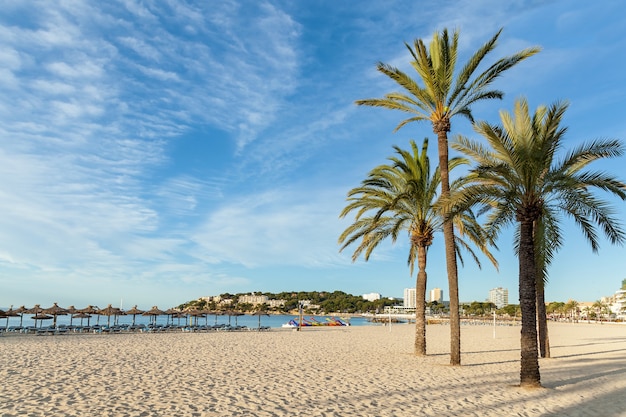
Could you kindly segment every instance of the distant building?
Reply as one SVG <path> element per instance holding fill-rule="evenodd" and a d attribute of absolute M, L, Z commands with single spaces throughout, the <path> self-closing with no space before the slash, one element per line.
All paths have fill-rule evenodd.
<path fill-rule="evenodd" d="M 500 309 L 509 304 L 508 299 L 508 289 L 500 287 L 489 290 L 489 300 L 491 303 L 495 304 L 496 308 Z"/>
<path fill-rule="evenodd" d="M 626 317 L 626 289 L 619 289 L 615 294 L 613 298 L 614 300 L 610 307 L 612 313 L 615 314 L 616 318 L 623 319 Z"/>
<path fill-rule="evenodd" d="M 240 303 L 246 303 L 254 305 L 262 304 L 266 304 L 267 303 L 269 299 L 267 296 L 263 295 L 255 295 L 254 293 L 250 295 L 243 295 L 239 296 L 238 301 Z"/>
<path fill-rule="evenodd" d="M 381 298 L 381 294 L 377 293 L 370 293 L 366 294 L 363 294 L 362 297 L 363 299 L 371 302 L 372 301 L 380 300 Z"/>
<path fill-rule="evenodd" d="M 416 308 L 416 289 L 414 288 L 405 288 L 404 291 L 404 295 L 403 306 L 406 308 Z"/>
<path fill-rule="evenodd" d="M 430 293 L 429 302 L 433 302 L 435 301 L 439 303 L 443 303 L 443 291 L 439 288 L 435 288 L 430 291 Z"/>
<path fill-rule="evenodd" d="M 278 300 L 271 299 L 266 302 L 266 303 L 269 307 L 274 308 L 276 308 L 281 307 L 285 305 L 285 300 L 280 299 Z"/>

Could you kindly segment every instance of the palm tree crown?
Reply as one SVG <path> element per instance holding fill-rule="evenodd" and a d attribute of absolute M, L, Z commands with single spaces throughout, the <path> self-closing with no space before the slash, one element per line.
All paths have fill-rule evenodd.
<path fill-rule="evenodd" d="M 435 232 L 441 229 L 442 221 L 441 216 L 434 210 L 433 206 L 437 198 L 437 191 L 440 181 L 439 169 L 435 169 L 431 176 L 429 160 L 426 153 L 428 143 L 425 139 L 421 154 L 415 142 L 411 141 L 412 153 L 393 146 L 400 158 L 394 157 L 389 158 L 392 164 L 378 166 L 372 170 L 360 186 L 349 191 L 348 196 L 349 203 L 343 210 L 340 216 L 344 217 L 352 211 L 357 210 L 354 223 L 345 230 L 339 239 L 342 244 L 341 250 L 361 239 L 360 243 L 353 253 L 353 262 L 363 253 L 366 262 L 379 243 L 389 237 L 395 242 L 401 232 L 408 231 L 412 249 L 409 254 L 408 263 L 412 273 L 416 254 L 414 248 L 421 247 L 428 248 L 432 243 Z"/>
<path fill-rule="evenodd" d="M 355 101 L 358 104 L 396 109 L 413 115 L 396 126 L 396 130 L 411 122 L 418 121 L 429 121 L 433 123 L 433 133 L 450 132 L 450 119 L 456 115 L 461 115 L 474 122 L 470 106 L 481 100 L 503 97 L 504 93 L 496 89 L 490 89 L 492 82 L 504 72 L 523 60 L 539 52 L 541 48 L 535 47 L 527 48 L 513 55 L 499 59 L 480 74 L 474 76 L 479 66 L 490 52 L 494 50 L 502 30 L 501 28 L 493 37 L 474 53 L 456 76 L 459 32 L 455 30 L 451 37 L 445 28 L 441 33 L 435 32 L 428 48 L 422 39 L 415 39 L 413 46 L 405 44 L 413 59 L 410 64 L 418 74 L 423 86 L 399 69 L 380 62 L 377 66 L 378 71 L 393 79 L 406 93 L 396 92 L 385 95 L 383 99 L 367 99 Z"/>
<path fill-rule="evenodd" d="M 498 232 L 503 227 L 515 221 L 536 221 L 541 217 L 550 230 L 550 237 L 561 236 L 558 223 L 559 214 L 564 214 L 572 218 L 581 229 L 594 251 L 598 250 L 598 235 L 594 223 L 600 226 L 611 243 L 623 243 L 625 237 L 609 205 L 590 191 L 595 188 L 609 192 L 624 200 L 626 196 L 626 185 L 612 176 L 599 171 L 583 171 L 590 163 L 599 159 L 621 156 L 625 151 L 619 140 L 597 140 L 579 146 L 567 154 L 563 160 L 557 161 L 555 157 L 563 145 L 563 139 L 566 129 L 559 126 L 568 103 L 559 102 L 549 107 L 540 106 L 531 119 L 526 99 L 518 99 L 515 104 L 514 115 L 501 111 L 502 127 L 482 122 L 475 125 L 475 130 L 488 141 L 490 148 L 460 136 L 452 147 L 473 159 L 478 165 L 465 181 L 468 185 L 454 198 L 458 203 L 472 201 L 487 204 L 493 209 L 486 225 L 492 232 Z"/>
<path fill-rule="evenodd" d="M 520 99 L 515 102 L 513 115 L 503 110 L 500 114 L 502 126 L 482 122 L 475 124 L 475 129 L 488 143 L 489 147 L 460 136 L 452 146 L 474 160 L 477 165 L 464 180 L 465 186 L 452 196 L 450 206 L 455 210 L 464 210 L 477 204 L 483 206 L 488 213 L 485 227 L 495 236 L 505 225 L 519 223 L 517 250 L 519 258 L 520 302 L 522 311 L 521 366 L 521 384 L 531 386 L 540 385 L 537 356 L 536 303 L 537 258 L 536 254 L 538 225 L 548 228 L 548 236 L 561 236 L 558 226 L 559 214 L 571 217 L 580 228 L 595 252 L 598 248 L 597 223 L 611 243 L 624 243 L 625 236 L 609 205 L 594 194 L 595 189 L 607 191 L 626 200 L 626 184 L 603 172 L 585 170 L 591 162 L 601 159 L 622 156 L 624 149 L 618 140 L 597 140 L 579 146 L 567 153 L 563 159 L 557 160 L 556 156 L 563 146 L 563 139 L 566 129 L 559 126 L 568 104 L 558 102 L 550 107 L 540 106 L 531 117 L 526 100 Z"/>
<path fill-rule="evenodd" d="M 436 206 L 440 176 L 438 168 L 431 174 L 427 150 L 428 142 L 425 138 L 421 152 L 412 140 L 410 152 L 394 146 L 398 157 L 389 158 L 391 163 L 374 168 L 360 186 L 348 191 L 348 204 L 339 216 L 343 217 L 356 210 L 355 221 L 340 235 L 339 242 L 342 250 L 355 243 L 359 242 L 352 256 L 353 262 L 362 254 L 367 262 L 373 250 L 384 240 L 390 237 L 394 243 L 401 232 L 408 232 L 410 243 L 408 263 L 412 275 L 416 259 L 419 271 L 416 282 L 416 308 L 418 312 L 416 322 L 416 354 L 422 355 L 426 354 L 425 339 L 424 304 L 426 288 L 426 262 L 428 249 L 432 244 L 436 232 L 442 230 L 443 216 Z M 471 212 L 467 211 L 456 218 L 460 235 L 457 239 L 457 248 L 465 248 L 480 265 L 478 258 L 463 237 L 468 237 L 496 266 L 497 264 L 487 247 L 491 242 L 485 235 Z M 460 159 L 453 159 L 451 163 L 452 168 L 464 162 Z"/>

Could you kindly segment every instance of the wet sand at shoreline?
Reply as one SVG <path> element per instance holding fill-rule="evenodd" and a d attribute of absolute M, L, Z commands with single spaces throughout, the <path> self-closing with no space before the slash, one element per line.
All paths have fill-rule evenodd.
<path fill-rule="evenodd" d="M 497 326 L 495 340 L 492 326 L 462 326 L 462 367 L 449 366 L 449 326 L 432 324 L 427 327 L 428 357 L 413 357 L 414 325 L 360 326 L 333 328 L 306 328 L 301 332 L 285 329 L 257 332 L 94 334 L 47 336 L 0 336 L 0 379 L 4 383 L 0 395 L 0 416 L 364 416 L 626 416 L 626 325 L 550 323 L 552 358 L 540 360 L 543 389 L 524 389 L 519 387 L 519 326 Z"/>

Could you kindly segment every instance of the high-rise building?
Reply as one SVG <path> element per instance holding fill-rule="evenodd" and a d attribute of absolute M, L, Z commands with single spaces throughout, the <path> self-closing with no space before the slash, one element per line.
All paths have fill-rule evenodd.
<path fill-rule="evenodd" d="M 416 289 L 414 288 L 405 288 L 404 291 L 404 295 L 403 306 L 406 308 L 415 308 L 416 306 Z"/>
<path fill-rule="evenodd" d="M 443 303 L 443 291 L 439 288 L 435 288 L 430 291 L 430 293 L 429 300 L 427 301 L 431 302 L 435 301 L 439 303 Z"/>
<path fill-rule="evenodd" d="M 489 290 L 489 301 L 497 306 L 495 307 L 499 309 L 509 304 L 508 299 L 508 289 L 500 287 Z"/>

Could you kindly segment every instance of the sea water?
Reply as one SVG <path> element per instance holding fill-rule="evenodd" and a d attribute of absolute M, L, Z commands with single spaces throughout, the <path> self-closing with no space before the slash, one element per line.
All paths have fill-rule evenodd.
<path fill-rule="evenodd" d="M 259 317 L 251 315 L 232 316 L 224 315 L 209 315 L 205 317 L 190 317 L 172 318 L 162 315 L 156 317 L 156 324 L 165 326 L 169 324 L 180 325 L 196 324 L 201 325 L 215 325 L 226 324 L 244 326 L 256 329 L 259 325 Z M 97 325 L 104 326 L 117 324 L 121 325 L 133 323 L 133 315 L 113 316 L 109 317 L 93 314 L 89 320 L 85 318 L 81 319 L 77 318 L 71 319 L 69 315 L 57 316 L 56 321 L 57 325 L 92 326 Z M 373 325 L 364 317 L 357 316 L 351 317 L 338 315 L 330 316 L 304 315 L 306 321 L 326 322 L 328 318 L 337 318 L 354 326 Z M 268 316 L 262 315 L 260 319 L 260 326 L 266 326 L 272 328 L 278 328 L 292 320 L 298 321 L 298 315 L 273 315 Z M 20 317 L 9 317 L 7 327 L 7 317 L 0 317 L 0 328 L 20 326 Z M 137 315 L 134 319 L 135 324 L 147 325 L 154 322 L 150 316 Z M 34 326 L 35 322 L 30 314 L 24 314 L 21 322 L 23 327 Z M 42 320 L 37 320 L 37 327 L 53 326 L 54 318 Z"/>

